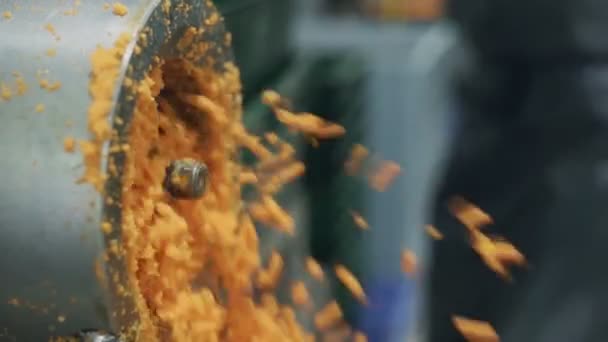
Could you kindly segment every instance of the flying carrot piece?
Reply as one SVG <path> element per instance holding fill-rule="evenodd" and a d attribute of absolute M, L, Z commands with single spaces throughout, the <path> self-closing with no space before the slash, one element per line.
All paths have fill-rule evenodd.
<path fill-rule="evenodd" d="M 336 325 L 342 320 L 343 316 L 342 311 L 336 301 L 332 301 L 325 306 L 325 307 L 315 314 L 314 321 L 316 328 L 321 331 L 324 331 L 331 327 Z"/>
<path fill-rule="evenodd" d="M 412 277 L 413 276 L 417 273 L 417 258 L 415 254 L 410 250 L 404 250 L 401 255 L 401 267 L 403 272 L 408 275 Z"/>
<path fill-rule="evenodd" d="M 343 136 L 346 132 L 345 128 L 338 124 L 330 122 L 316 115 L 309 113 L 293 113 L 284 109 L 275 108 L 274 112 L 278 120 L 289 128 L 296 130 L 319 139 L 328 139 L 337 138 Z"/>
<path fill-rule="evenodd" d="M 351 211 L 351 215 L 355 224 L 358 227 L 363 230 L 365 230 L 369 229 L 369 225 L 367 221 L 358 213 L 353 211 Z"/>
<path fill-rule="evenodd" d="M 291 291 L 292 300 L 296 305 L 301 306 L 307 306 L 311 304 L 310 295 L 305 285 L 302 281 L 297 281 L 292 284 Z"/>
<path fill-rule="evenodd" d="M 523 266 L 526 262 L 525 257 L 511 243 L 504 241 L 495 241 L 490 238 L 481 232 L 473 229 L 471 232 L 472 247 L 478 254 L 489 268 L 505 279 L 510 281 L 511 277 L 508 266 L 513 265 Z"/>
<path fill-rule="evenodd" d="M 485 226 L 494 222 L 490 215 L 489 215 L 479 208 L 461 197 L 455 197 L 449 200 L 448 206 L 453 215 L 470 230 L 476 229 L 480 229 Z"/>
<path fill-rule="evenodd" d="M 401 168 L 396 162 L 392 161 L 383 161 L 369 177 L 369 183 L 371 188 L 379 192 L 383 192 L 387 190 L 390 185 L 392 184 L 395 179 L 401 172 Z"/>
<path fill-rule="evenodd" d="M 500 339 L 495 330 L 488 322 L 481 321 L 468 319 L 460 316 L 453 316 L 452 319 L 453 324 L 462 336 L 469 342 L 499 342 Z"/>
<path fill-rule="evenodd" d="M 314 258 L 310 257 L 309 256 L 306 260 L 306 269 L 310 276 L 318 281 L 323 281 L 324 277 L 324 272 L 322 268 L 319 264 Z"/>
<path fill-rule="evenodd" d="M 365 160 L 369 156 L 369 152 L 367 148 L 360 144 L 356 144 L 351 148 L 349 159 L 345 163 L 344 167 L 347 174 L 352 176 L 357 174 Z"/>
<path fill-rule="evenodd" d="M 435 240 L 442 240 L 444 237 L 442 233 L 435 227 L 432 225 L 425 225 L 425 230 L 429 236 Z"/>
<path fill-rule="evenodd" d="M 514 246 L 510 243 L 506 241 L 498 241 L 494 243 L 496 250 L 496 257 L 503 263 L 516 265 L 521 266 L 526 264 L 526 259 L 524 255 Z"/>
<path fill-rule="evenodd" d="M 367 304 L 367 298 L 363 288 L 358 280 L 347 268 L 342 265 L 335 265 L 335 272 L 337 277 L 340 281 L 351 293 L 357 300 L 364 304 Z"/>

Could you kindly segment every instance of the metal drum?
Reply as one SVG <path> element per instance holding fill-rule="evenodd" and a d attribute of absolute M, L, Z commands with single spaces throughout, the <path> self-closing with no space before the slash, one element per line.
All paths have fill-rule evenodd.
<path fill-rule="evenodd" d="M 0 78 L 2 93 L 0 104 L 0 178 L 0 335 L 0 341 L 47 341 L 50 336 L 71 335 L 83 329 L 96 329 L 118 332 L 134 320 L 132 307 L 128 301 L 116 296 L 111 286 L 99 281 L 94 266 L 106 248 L 100 224 L 109 218 L 116 226 L 114 238 L 120 238 L 120 209 L 118 204 L 105 204 L 100 194 L 89 185 L 76 184 L 84 171 L 81 153 L 66 153 L 64 145 L 65 136 L 73 137 L 76 141 L 88 138 L 87 113 L 91 100 L 88 90 L 91 68 L 90 56 L 98 45 L 110 48 L 121 33 L 128 32 L 133 38 L 123 57 L 119 78 L 115 84 L 111 115 L 129 121 L 135 102 L 123 82 L 126 76 L 140 81 L 155 57 L 181 57 L 176 41 L 188 27 L 201 27 L 207 17 L 218 14 L 209 1 L 195 0 L 174 1 L 152 0 L 122 0 L 129 13 L 124 16 L 117 15 L 101 1 L 56 1 L 40 0 L 20 1 L 0 0 Z M 209 52 L 218 66 L 233 58 L 222 22 L 206 30 L 202 38 L 211 46 Z M 106 181 L 106 192 L 120 190 L 120 175 Z M 148 32 L 148 44 L 135 53 L 137 40 L 143 30 Z M 102 266 L 124 276 L 120 259 Z M 38 86 L 43 80 L 62 82 L 59 89 Z M 111 341 L 100 336 L 83 333 L 81 340 Z M 22 95 L 17 94 L 15 82 L 27 85 L 28 90 Z"/>

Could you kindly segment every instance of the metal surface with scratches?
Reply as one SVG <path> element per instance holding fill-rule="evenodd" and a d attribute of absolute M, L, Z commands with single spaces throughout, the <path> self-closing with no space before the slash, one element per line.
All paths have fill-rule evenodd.
<path fill-rule="evenodd" d="M 91 101 L 89 95 L 90 55 L 98 45 L 110 47 L 122 32 L 127 32 L 136 38 L 144 27 L 152 28 L 147 44 L 139 54 L 134 54 L 135 39 L 126 50 L 118 82 L 116 82 L 112 115 L 122 117 L 127 123 L 133 109 L 133 97 L 121 86 L 126 75 L 136 80 L 141 79 L 155 56 L 180 57 L 175 41 L 188 26 L 200 27 L 207 17 L 216 11 L 208 1 L 185 0 L 173 1 L 170 13 L 163 12 L 160 0 L 123 0 L 130 13 L 123 17 L 117 16 L 100 1 L 64 2 L 42 0 L 16 1 L 0 1 L 0 12 L 12 11 L 12 19 L 0 19 L 0 81 L 11 87 L 14 83 L 13 71 L 22 74 L 30 89 L 24 96 L 15 96 L 9 101 L 0 101 L 0 159 L 0 252 L 0 337 L 22 341 L 47 341 L 50 335 L 71 335 L 79 330 L 89 328 L 119 331 L 134 321 L 131 303 L 118 297 L 108 284 L 102 284 L 95 275 L 94 263 L 104 250 L 104 238 L 99 228 L 103 219 L 110 219 L 115 223 L 114 235 L 105 239 L 120 239 L 120 209 L 116 206 L 104 206 L 102 197 L 88 185 L 78 185 L 76 181 L 85 171 L 80 153 L 69 154 L 64 151 L 63 140 L 67 135 L 79 140 L 88 138 L 87 111 Z M 220 24 L 206 30 L 202 38 L 213 46 L 209 51 L 218 66 L 232 59 L 232 52 L 225 39 L 224 24 Z M 61 82 L 61 88 L 53 93 L 38 87 L 40 78 Z M 120 178 L 110 178 L 106 185 L 106 191 L 120 197 Z M 175 10 L 180 1 L 192 5 L 191 11 Z M 108 268 L 123 270 L 121 260 L 112 260 Z M 56 37 L 43 27 L 48 23 L 55 27 Z M 57 49 L 54 57 L 44 55 L 48 49 Z M 45 111 L 38 114 L 35 109 L 38 104 L 44 105 Z M 77 9 L 76 15 L 68 15 L 66 10 Z M 124 137 L 126 131 L 124 127 L 117 130 Z M 119 164 L 125 156 L 116 155 Z"/>

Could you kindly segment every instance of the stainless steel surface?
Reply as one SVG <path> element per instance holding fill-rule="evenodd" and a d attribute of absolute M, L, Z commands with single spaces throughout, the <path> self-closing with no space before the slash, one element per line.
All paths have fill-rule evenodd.
<path fill-rule="evenodd" d="M 94 264 L 105 249 L 103 236 L 99 227 L 105 219 L 113 223 L 113 233 L 104 240 L 120 239 L 120 209 L 116 200 L 114 205 L 103 205 L 102 197 L 88 185 L 77 185 L 76 180 L 83 175 L 83 161 L 79 153 L 65 153 L 62 140 L 68 135 L 78 140 L 88 138 L 87 111 L 90 101 L 88 92 L 91 52 L 99 45 L 109 48 L 122 32 L 129 32 L 135 39 L 145 26 L 152 28 L 146 45 L 138 55 L 133 53 L 135 41 L 128 47 L 115 91 L 113 115 L 128 121 L 133 109 L 133 97 L 125 87 L 120 87 L 125 74 L 136 80 L 141 79 L 157 53 L 169 57 L 181 55 L 176 48 L 176 40 L 188 26 L 200 26 L 204 19 L 214 11 L 207 2 L 194 0 L 172 1 L 170 15 L 163 13 L 159 0 L 121 0 L 130 9 L 127 16 L 119 17 L 104 9 L 103 1 L 57 1 L 39 0 L 21 1 L 1 0 L 0 12 L 11 11 L 12 19 L 0 19 L 0 81 L 9 84 L 13 82 L 12 72 L 20 72 L 29 86 L 29 91 L 8 101 L 0 101 L 0 155 L 2 166 L 0 170 L 0 303 L 0 331 L 6 336 L 22 341 L 47 341 L 50 335 L 64 336 L 88 327 L 117 332 L 135 320 L 130 300 L 117 296 L 114 286 L 100 282 L 95 275 Z M 205 30 L 203 40 L 213 43 L 209 52 L 219 66 L 232 56 L 221 24 Z M 110 259 L 108 274 L 118 276 L 124 283 L 125 277 L 121 259 Z M 120 200 L 120 177 L 109 178 L 106 187 L 107 194 Z M 62 87 L 52 93 L 38 86 L 38 78 L 61 81 Z M 183 2 L 192 6 L 190 11 L 179 11 L 178 4 Z M 123 143 L 127 125 L 116 128 Z M 124 155 L 113 155 L 120 171 Z M 46 49 L 56 49 L 55 57 L 45 56 Z M 34 110 L 39 103 L 45 106 L 45 112 L 39 113 Z M 44 29 L 46 24 L 53 24 L 55 35 Z M 65 10 L 77 8 L 77 15 L 67 15 Z"/>
<path fill-rule="evenodd" d="M 117 336 L 106 332 L 101 331 L 89 330 L 81 331 L 77 336 L 79 342 L 118 342 L 120 341 Z"/>
<path fill-rule="evenodd" d="M 200 198 L 205 192 L 208 176 L 208 167 L 202 162 L 190 159 L 175 160 L 166 168 L 166 174 L 163 185 L 165 190 L 172 196 L 179 199 L 193 199 Z"/>

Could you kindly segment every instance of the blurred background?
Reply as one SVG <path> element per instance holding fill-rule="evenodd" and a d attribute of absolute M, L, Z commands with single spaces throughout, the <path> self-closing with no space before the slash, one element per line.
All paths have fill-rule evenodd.
<path fill-rule="evenodd" d="M 285 239 L 269 230 L 260 230 L 267 252 L 277 247 L 291 262 L 289 268 L 293 278 L 302 277 L 302 258 L 311 254 L 330 269 L 336 263 L 345 263 L 362 281 L 372 304 L 364 308 L 352 299 L 347 290 L 335 283 L 329 288 L 316 288 L 314 296 L 321 304 L 328 297 L 338 297 L 352 326 L 366 332 L 371 341 L 417 341 L 421 333 L 423 286 L 429 243 L 423 229 L 429 218 L 431 190 L 449 133 L 451 120 L 447 112 L 423 107 L 438 105 L 430 77 L 435 71 L 432 65 L 412 66 L 416 49 L 431 49 L 431 53 L 442 53 L 441 33 L 428 47 L 420 46 L 421 38 L 432 33 L 434 25 L 442 13 L 442 2 L 438 0 L 256 0 L 252 1 L 220 0 L 218 4 L 232 32 L 237 61 L 241 69 L 245 93 L 247 126 L 256 133 L 284 128 L 269 127 L 268 110 L 258 102 L 260 93 L 265 88 L 275 89 L 291 99 L 296 109 L 313 112 L 340 123 L 347 128 L 347 137 L 334 142 L 323 142 L 317 149 L 304 141 L 295 141 L 285 131 L 281 133 L 300 147 L 300 154 L 307 162 L 307 175 L 301 184 L 294 184 L 282 198 L 299 220 L 298 239 Z M 377 157 L 398 162 L 405 171 L 387 192 L 378 193 L 369 189 L 366 178 L 349 178 L 342 169 L 353 144 L 362 143 Z M 400 269 L 400 253 L 406 248 L 415 251 L 420 261 L 421 272 L 417 278 L 408 279 Z M 350 215 L 353 210 L 362 213 L 372 227 L 369 231 L 362 231 L 356 227 Z M 433 64 L 424 57 L 415 63 Z"/>
<path fill-rule="evenodd" d="M 303 273 L 299 260 L 311 254 L 329 268 L 338 262 L 348 265 L 362 281 L 372 304 L 361 308 L 339 285 L 315 290 L 315 298 L 338 297 L 352 326 L 367 333 L 370 341 L 455 342 L 464 340 L 451 325 L 451 314 L 490 321 L 505 342 L 600 342 L 608 340 L 608 327 L 601 322 L 608 306 L 608 273 L 603 271 L 608 221 L 606 206 L 608 199 L 606 157 L 608 107 L 605 100 L 608 93 L 608 3 L 594 0 L 575 1 L 437 0 L 217 0 L 234 35 L 236 56 L 244 79 L 248 125 L 256 132 L 281 129 L 268 126 L 268 114 L 258 101 L 261 89 L 272 88 L 293 99 L 295 108 L 316 113 L 343 124 L 348 130 L 347 138 L 313 147 L 300 140 L 300 156 L 307 160 L 307 176 L 283 195 L 299 221 L 299 238 L 290 241 L 263 231 L 266 246 L 288 252 L 293 279 Z M 529 267 L 515 271 L 512 282 L 506 282 L 488 269 L 471 248 L 465 230 L 447 213 L 446 200 L 454 195 L 462 195 L 492 215 L 496 221 L 488 232 L 512 241 L 527 257 Z M 386 193 L 370 192 L 364 180 L 344 176 L 342 165 L 354 143 L 364 143 L 376 157 L 398 161 L 404 172 Z M 411 280 L 399 268 L 399 253 L 410 248 L 419 258 L 419 273 Z M 357 210 L 367 218 L 372 229 L 363 232 L 355 228 L 348 211 Z M 422 227 L 431 222 L 446 235 L 444 240 L 431 242 Z"/>

